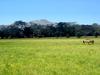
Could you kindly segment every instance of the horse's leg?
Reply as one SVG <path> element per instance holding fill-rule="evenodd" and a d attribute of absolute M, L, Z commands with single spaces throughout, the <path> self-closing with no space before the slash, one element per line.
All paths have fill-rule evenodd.
<path fill-rule="evenodd" d="M 90 41 L 88 41 L 88 45 L 90 45 Z"/>
<path fill-rule="evenodd" d="M 83 44 L 85 44 L 85 41 L 83 41 Z"/>
<path fill-rule="evenodd" d="M 92 44 L 94 44 L 94 41 L 92 41 Z"/>

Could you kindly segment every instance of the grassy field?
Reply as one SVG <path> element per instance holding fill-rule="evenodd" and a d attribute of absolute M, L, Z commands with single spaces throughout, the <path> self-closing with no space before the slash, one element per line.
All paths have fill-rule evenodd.
<path fill-rule="evenodd" d="M 92 38 L 95 40 L 95 44 L 93 45 L 84 45 L 82 42 L 83 39 L 72 38 L 66 39 L 68 38 L 56 39 L 50 39 L 44 38 L 46 39 L 12 39 L 0 40 L 0 75 L 100 75 L 100 38 Z"/>

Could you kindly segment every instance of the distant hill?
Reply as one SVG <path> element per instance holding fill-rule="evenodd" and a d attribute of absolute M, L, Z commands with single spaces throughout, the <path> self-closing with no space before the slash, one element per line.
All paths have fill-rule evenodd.
<path fill-rule="evenodd" d="M 42 19 L 38 20 L 30 21 L 31 23 L 41 25 L 45 25 L 54 24 L 54 23 L 49 21 L 45 19 Z"/>

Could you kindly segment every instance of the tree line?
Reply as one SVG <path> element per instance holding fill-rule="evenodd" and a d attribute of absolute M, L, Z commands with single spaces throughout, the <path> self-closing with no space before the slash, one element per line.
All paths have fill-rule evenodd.
<path fill-rule="evenodd" d="M 66 38 L 73 37 L 77 37 L 79 38 L 83 36 L 93 36 L 98 37 L 100 34 L 100 25 L 96 23 L 94 23 L 90 25 L 82 24 L 78 24 L 74 22 L 61 22 L 49 24 L 46 25 L 38 24 L 30 22 L 29 23 L 22 21 L 15 21 L 13 24 L 9 25 L 0 25 L 0 37 L 1 39 L 8 38 L 31 38 L 36 37 L 34 38 L 49 37 L 68 37 Z"/>

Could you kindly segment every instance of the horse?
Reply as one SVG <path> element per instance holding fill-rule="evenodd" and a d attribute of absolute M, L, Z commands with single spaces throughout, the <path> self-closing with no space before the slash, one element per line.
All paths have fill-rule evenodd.
<path fill-rule="evenodd" d="M 87 44 L 94 44 L 94 40 L 87 39 L 82 41 L 84 42 L 82 43 Z"/>

